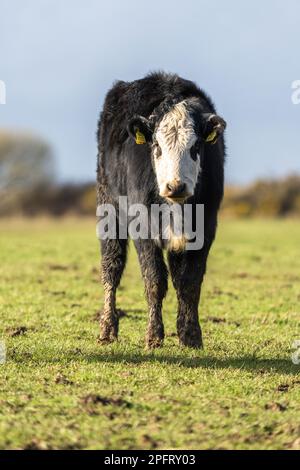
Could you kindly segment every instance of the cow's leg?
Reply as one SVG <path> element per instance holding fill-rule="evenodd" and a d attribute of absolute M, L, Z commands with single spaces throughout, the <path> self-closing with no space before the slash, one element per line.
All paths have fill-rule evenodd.
<path fill-rule="evenodd" d="M 119 320 L 116 308 L 116 291 L 121 279 L 122 274 L 126 263 L 127 247 L 127 240 L 108 239 L 101 241 L 102 261 L 101 260 L 102 275 L 102 279 L 104 290 L 104 306 L 100 316 L 100 335 L 99 339 L 100 343 L 108 343 L 114 341 L 118 336 L 118 326 Z"/>
<path fill-rule="evenodd" d="M 162 251 L 155 244 L 152 240 L 139 240 L 135 243 L 138 254 L 140 264 L 145 286 L 145 291 L 148 304 L 148 309 L 149 317 L 146 338 L 146 346 L 149 348 L 154 348 L 162 345 L 164 337 L 164 329 L 162 317 L 162 303 L 167 291 L 168 273 L 163 257 Z"/>
<path fill-rule="evenodd" d="M 201 286 L 205 270 L 206 260 L 207 256 L 200 252 L 192 251 L 179 253 L 169 252 L 168 255 L 169 265 L 173 284 L 176 290 L 178 302 L 177 325 L 177 329 L 179 340 L 182 345 L 198 348 L 202 348 L 202 337 L 198 314 L 198 307 L 200 298 Z"/>

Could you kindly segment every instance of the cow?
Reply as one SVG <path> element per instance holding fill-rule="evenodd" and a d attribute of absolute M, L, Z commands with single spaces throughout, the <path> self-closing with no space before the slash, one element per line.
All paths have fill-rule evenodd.
<path fill-rule="evenodd" d="M 223 196 L 225 151 L 224 134 L 226 123 L 216 112 L 214 105 L 208 95 L 193 82 L 172 74 L 153 72 L 141 79 L 130 82 L 117 81 L 107 94 L 98 124 L 97 138 L 98 142 L 97 177 L 97 205 L 112 204 L 118 214 L 119 196 L 128 196 L 128 205 L 139 203 L 148 207 L 155 204 L 204 205 L 204 244 L 199 250 L 187 250 L 184 243 L 166 244 L 150 238 L 134 240 L 145 286 L 145 293 L 148 305 L 148 324 L 146 338 L 146 347 L 151 348 L 162 346 L 164 338 L 164 328 L 162 316 L 162 304 L 168 288 L 168 271 L 171 276 L 178 300 L 177 331 L 180 345 L 196 348 L 203 347 L 201 330 L 198 315 L 201 286 L 206 269 L 208 255 L 216 234 L 218 212 Z M 116 294 L 126 262 L 127 255 L 128 237 L 101 239 L 101 265 L 104 294 L 104 305 L 100 317 L 100 331 L 99 342 L 105 344 L 118 339 L 119 314 L 116 305 Z M 167 264 L 164 259 L 164 247 L 167 252 Z"/>

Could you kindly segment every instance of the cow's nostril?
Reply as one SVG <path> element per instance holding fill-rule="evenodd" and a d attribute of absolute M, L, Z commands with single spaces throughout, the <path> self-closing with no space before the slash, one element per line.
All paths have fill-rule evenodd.
<path fill-rule="evenodd" d="M 177 186 L 179 187 L 176 188 L 176 192 L 178 195 L 183 193 L 184 192 L 185 192 L 186 185 L 187 184 L 183 183 Z"/>
<path fill-rule="evenodd" d="M 182 196 L 186 189 L 186 184 L 184 183 L 179 183 L 174 184 L 170 183 L 167 183 L 167 189 L 169 193 L 168 192 L 168 197 L 175 197 Z"/>

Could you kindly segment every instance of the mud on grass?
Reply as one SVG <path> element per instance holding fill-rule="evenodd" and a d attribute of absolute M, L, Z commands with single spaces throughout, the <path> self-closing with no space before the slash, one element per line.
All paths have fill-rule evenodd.
<path fill-rule="evenodd" d="M 97 343 L 98 329 L 95 319 L 101 309 L 102 291 L 98 283 L 98 244 L 95 238 L 95 221 L 74 220 L 60 221 L 0 222 L 0 339 L 5 341 L 7 349 L 7 363 L 0 366 L 0 448 L 35 449 L 137 449 L 141 448 L 152 449 L 295 449 L 300 447 L 300 366 L 293 365 L 290 358 L 292 341 L 300 338 L 300 262 L 299 253 L 300 223 L 295 221 L 273 222 L 221 221 L 218 236 L 210 257 L 200 310 L 205 351 L 192 351 L 178 347 L 175 325 L 176 304 L 174 292 L 171 287 L 164 308 L 166 338 L 164 348 L 151 353 L 144 351 L 144 336 L 146 328 L 146 309 L 141 278 L 135 252 L 130 249 L 129 262 L 118 296 L 118 305 L 125 313 L 120 318 L 120 340 L 117 344 L 101 346 Z"/>

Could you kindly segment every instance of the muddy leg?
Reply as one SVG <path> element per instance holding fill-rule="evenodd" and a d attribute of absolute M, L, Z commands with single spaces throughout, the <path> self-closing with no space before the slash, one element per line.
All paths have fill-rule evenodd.
<path fill-rule="evenodd" d="M 177 323 L 177 330 L 180 344 L 191 347 L 198 348 L 203 348 L 202 335 L 198 315 L 198 307 L 200 296 L 201 286 L 205 269 L 202 256 L 195 252 L 172 253 L 171 251 L 168 255 L 170 269 L 174 286 L 176 290 L 178 302 Z"/>
<path fill-rule="evenodd" d="M 146 346 L 149 348 L 154 348 L 162 345 L 164 337 L 164 329 L 162 317 L 162 303 L 167 291 L 167 282 L 168 274 L 166 266 L 164 262 L 162 251 L 150 240 L 141 240 L 136 243 L 136 247 L 138 254 L 145 285 L 145 291 L 148 304 L 148 311 L 149 317 L 146 338 Z"/>
<path fill-rule="evenodd" d="M 104 288 L 104 306 L 100 318 L 100 330 L 99 343 L 108 343 L 117 339 L 118 335 L 118 326 L 119 320 L 116 308 L 116 291 L 121 279 L 122 274 L 126 263 L 127 245 L 127 240 L 114 240 L 104 240 L 101 242 L 102 260 L 102 280 Z"/>

